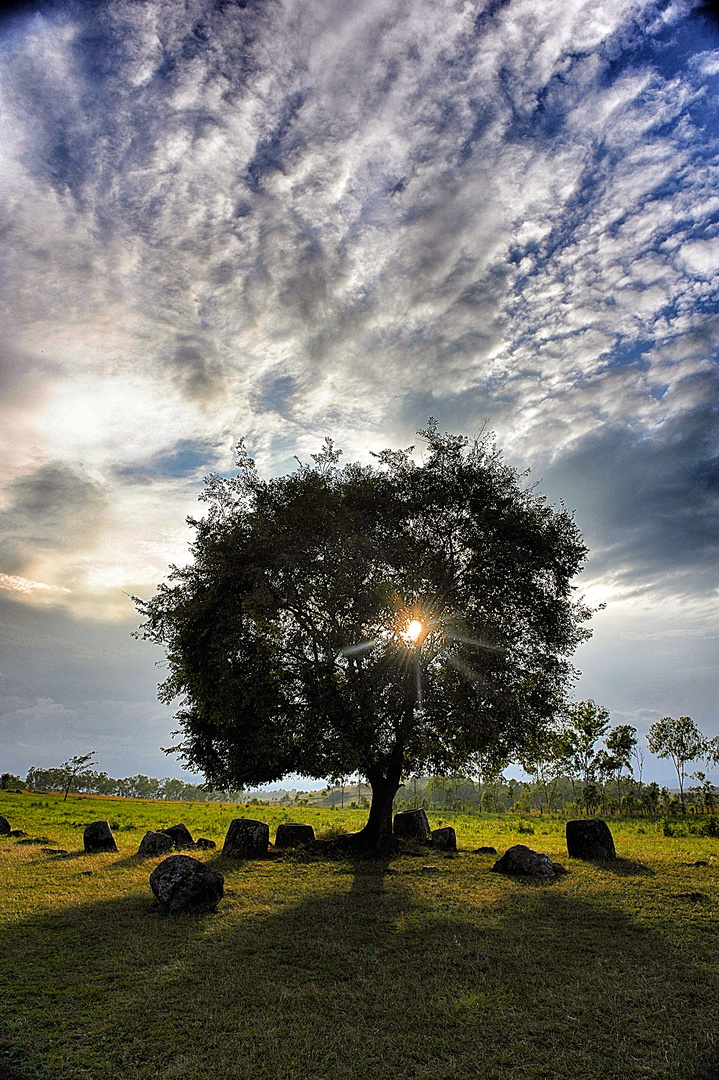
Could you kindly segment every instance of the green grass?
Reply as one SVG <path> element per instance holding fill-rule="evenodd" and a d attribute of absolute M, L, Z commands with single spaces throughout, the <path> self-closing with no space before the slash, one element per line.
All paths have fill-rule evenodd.
<path fill-rule="evenodd" d="M 360 827 L 366 812 L 176 804 L 0 793 L 0 810 L 14 826 L 68 850 L 68 857 L 45 856 L 38 848 L 0 838 L 0 987 L 0 1075 L 5 1080 L 206 1080 L 215 1075 L 232 1080 L 422 1080 L 550 1078 L 554 1080 L 684 1079 L 719 1075 L 716 1020 L 719 974 L 716 941 L 719 838 L 663 836 L 661 822 L 610 821 L 620 859 L 614 864 L 586 864 L 567 858 L 562 820 L 532 817 L 533 835 L 520 834 L 514 816 L 430 815 L 432 825 L 454 824 L 461 854 L 449 860 L 428 852 L 364 864 L 288 855 L 278 861 L 229 862 L 215 852 L 195 853 L 225 874 L 225 896 L 214 916 L 166 918 L 154 905 L 147 878 L 158 860 L 139 861 L 134 854 L 145 829 L 184 821 L 193 833 L 221 841 L 232 816 L 263 817 L 273 829 L 280 820 L 310 821 L 318 832 L 331 826 Z M 534 884 L 490 874 L 493 857 L 471 854 L 482 843 L 502 850 L 518 841 L 548 853 L 570 871 L 552 884 Z M 100 817 L 114 822 L 119 854 L 82 855 L 83 825 Z M 686 866 L 702 858 L 708 867 Z"/>

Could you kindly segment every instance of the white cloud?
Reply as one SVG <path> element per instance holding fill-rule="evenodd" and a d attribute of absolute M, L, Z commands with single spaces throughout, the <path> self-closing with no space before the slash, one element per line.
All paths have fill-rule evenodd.
<path fill-rule="evenodd" d="M 78 617 L 129 618 L 128 592 L 152 589 L 169 561 L 184 561 L 184 515 L 192 512 L 203 471 L 229 467 L 232 442 L 245 434 L 263 472 L 284 471 L 331 433 L 351 460 L 388 445 L 407 445 L 431 411 L 445 428 L 476 432 L 486 417 L 515 463 L 534 463 L 588 511 L 598 581 L 612 596 L 683 591 L 699 606 L 709 577 L 702 538 L 711 514 L 711 408 L 715 402 L 717 238 L 715 52 L 706 41 L 694 58 L 679 54 L 674 31 L 690 14 L 691 4 L 656 5 L 652 0 L 516 0 L 499 8 L 482 2 L 286 0 L 281 4 L 106 0 L 103 4 L 47 8 L 5 37 L 0 58 L 0 210 L 6 267 L 2 314 L 9 350 L 0 371 L 3 505 L 16 516 L 3 522 L 2 579 L 46 584 L 11 591 L 29 602 L 63 601 Z M 33 518 L 18 495 L 49 467 L 85 492 L 80 528 L 58 498 Z M 652 541 L 652 524 L 674 514 L 674 550 Z M 645 486 L 654 503 L 633 498 Z"/>

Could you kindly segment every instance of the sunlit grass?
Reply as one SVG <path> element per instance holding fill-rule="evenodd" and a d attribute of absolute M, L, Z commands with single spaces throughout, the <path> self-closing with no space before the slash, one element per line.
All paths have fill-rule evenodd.
<path fill-rule="evenodd" d="M 3 1080 L 141 1080 L 158 1077 L 204 1080 L 215 1075 L 237 1080 L 358 1080 L 550 1077 L 554 1080 L 631 1080 L 642 1077 L 682 1080 L 713 1059 L 718 978 L 716 944 L 718 839 L 664 837 L 656 822 L 610 822 L 620 858 L 615 864 L 591 865 L 567 859 L 563 820 L 532 817 L 533 834 L 518 832 L 522 819 L 445 813 L 430 816 L 431 825 L 454 824 L 461 854 L 447 859 L 429 851 L 386 861 L 355 863 L 289 855 L 277 861 L 229 862 L 217 854 L 232 816 L 259 816 L 274 829 L 281 820 L 310 821 L 318 832 L 338 823 L 355 830 L 365 819 L 364 811 L 170 804 L 147 801 L 0 795 L 0 812 L 30 835 L 46 836 L 69 856 L 55 857 L 0 839 L 2 1034 L 0 1068 Z M 225 874 L 225 896 L 215 916 L 163 917 L 154 906 L 147 878 L 158 859 L 139 861 L 135 854 L 144 829 L 180 822 L 218 843 L 218 851 L 193 853 Z M 491 874 L 493 856 L 471 854 L 481 844 L 503 849 L 518 841 L 548 853 L 570 871 L 552 884 L 535 885 Z M 82 855 L 83 825 L 99 817 L 114 821 L 119 854 Z"/>

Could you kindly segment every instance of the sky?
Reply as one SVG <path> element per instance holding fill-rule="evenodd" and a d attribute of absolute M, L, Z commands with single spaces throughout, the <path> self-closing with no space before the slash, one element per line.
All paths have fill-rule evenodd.
<path fill-rule="evenodd" d="M 171 742 L 172 710 L 155 699 L 163 652 L 130 636 L 140 621 L 129 595 L 151 596 L 172 563 L 184 564 L 204 475 L 232 470 L 233 447 L 242 437 L 264 476 L 284 474 L 332 437 L 348 461 L 415 443 L 430 414 L 443 430 L 474 436 L 487 426 L 510 464 L 530 471 L 539 491 L 573 509 L 591 554 L 577 585 L 592 604 L 607 604 L 593 619 L 594 637 L 576 652 L 578 700 L 591 697 L 641 734 L 662 715 L 691 715 L 707 736 L 719 733 L 717 669 L 719 246 L 719 24 L 710 7 L 685 0 L 108 0 L 38 2 L 5 7 L 0 27 L 0 766 L 19 775 L 93 749 L 110 775 L 190 776 L 159 750 Z M 671 782 L 671 767 L 647 756 L 644 778 Z"/>

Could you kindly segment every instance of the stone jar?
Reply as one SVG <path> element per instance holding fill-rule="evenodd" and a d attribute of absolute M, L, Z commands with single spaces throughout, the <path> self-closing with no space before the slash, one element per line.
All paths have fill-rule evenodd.
<path fill-rule="evenodd" d="M 195 846 L 194 841 L 190 832 L 184 823 L 180 823 L 160 830 L 171 838 L 176 849 L 191 848 Z"/>
<path fill-rule="evenodd" d="M 281 823 L 277 826 L 275 844 L 275 848 L 293 848 L 309 844 L 313 842 L 315 838 L 314 828 L 309 824 L 293 823 Z"/>
<path fill-rule="evenodd" d="M 424 840 L 430 838 L 430 828 L 425 810 L 421 808 L 397 812 L 393 820 L 393 833 L 396 839 L 407 839 Z"/>
<path fill-rule="evenodd" d="M 147 858 L 162 855 L 167 855 L 173 848 L 173 839 L 165 832 L 148 830 L 143 837 L 140 843 L 137 854 L 142 858 Z"/>
<path fill-rule="evenodd" d="M 450 826 L 446 826 L 432 831 L 431 836 L 432 846 L 442 851 L 451 852 L 457 852 L 456 832 L 454 828 Z"/>
<path fill-rule="evenodd" d="M 616 858 L 615 846 L 611 832 L 606 822 L 600 819 L 569 820 L 566 825 L 566 836 L 568 856 L 586 860 L 608 860 Z"/>
<path fill-rule="evenodd" d="M 173 855 L 159 863 L 149 877 L 150 886 L 158 902 L 164 911 L 169 914 L 201 914 L 215 911 L 223 895 L 224 889 L 224 878 L 222 874 L 194 858 L 184 855 Z"/>
<path fill-rule="evenodd" d="M 109 852 L 117 852 L 118 849 L 108 821 L 104 820 L 91 823 L 86 826 L 83 838 L 85 852 L 89 854 Z"/>
<path fill-rule="evenodd" d="M 555 866 L 547 854 L 536 852 L 524 845 L 516 845 L 509 848 L 505 853 L 492 867 L 492 871 L 505 874 L 545 878 L 554 878 L 556 874 Z"/>
<path fill-rule="evenodd" d="M 229 858 L 244 859 L 260 858 L 267 855 L 269 844 L 269 827 L 267 823 L 251 819 L 240 818 L 232 820 L 226 835 L 222 851 L 222 855 Z"/>

